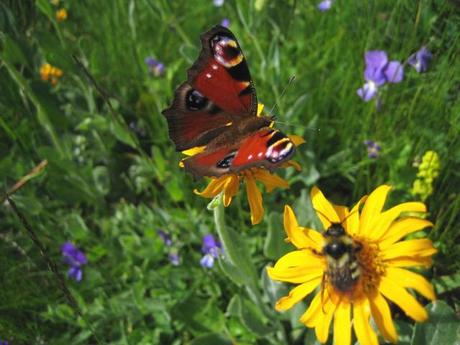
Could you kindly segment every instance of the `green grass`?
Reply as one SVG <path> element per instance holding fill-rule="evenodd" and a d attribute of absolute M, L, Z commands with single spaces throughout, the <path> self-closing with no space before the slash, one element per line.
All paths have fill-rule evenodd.
<path fill-rule="evenodd" d="M 438 152 L 442 167 L 427 205 L 434 228 L 426 232 L 439 250 L 427 275 L 434 280 L 440 299 L 458 312 L 460 207 L 460 100 L 460 8 L 456 1 L 439 0 L 395 1 L 337 1 L 329 12 L 319 13 L 315 2 L 288 0 L 281 2 L 255 1 L 263 5 L 259 10 L 252 2 L 227 0 L 222 8 L 213 7 L 211 0 L 193 1 L 142 0 L 86 1 L 60 1 L 68 11 L 67 21 L 55 21 L 56 7 L 47 0 L 23 1 L 6 0 L 0 4 L 0 182 L 4 192 L 45 158 L 49 163 L 44 173 L 28 182 L 12 197 L 63 274 L 67 270 L 61 259 L 60 245 L 69 239 L 85 250 L 89 259 L 81 284 L 65 279 L 79 306 L 73 309 L 36 246 L 6 202 L 0 208 L 1 288 L 0 297 L 0 337 L 16 344 L 227 344 L 229 339 L 239 344 L 306 344 L 315 335 L 296 320 L 306 305 L 280 315 L 273 310 L 273 303 L 288 287 L 270 282 L 262 272 L 290 246 L 267 248 L 271 241 L 283 241 L 282 212 L 285 204 L 293 205 L 303 225 L 313 222 L 307 194 L 316 183 L 332 201 L 350 205 L 382 183 L 394 185 L 390 204 L 417 199 L 409 193 L 418 170 L 412 164 L 429 149 Z M 175 87 L 185 79 L 186 71 L 199 54 L 199 35 L 223 19 L 227 18 L 245 53 L 260 101 L 270 110 L 276 103 L 277 128 L 303 136 L 307 143 L 299 147 L 295 158 L 303 167 L 302 172 L 280 171 L 290 182 L 291 189 L 264 194 L 265 220 L 251 227 L 246 199 L 242 190 L 225 213 L 225 223 L 235 242 L 241 244 L 247 264 L 241 272 L 223 259 L 211 270 L 203 270 L 199 264 L 202 235 L 217 232 L 212 213 L 206 209 L 208 201 L 193 194 L 193 188 L 203 189 L 205 181 L 196 181 L 177 166 L 182 155 L 174 151 L 161 110 L 170 104 Z M 368 50 L 385 50 L 391 59 L 402 61 L 425 44 L 434 54 L 428 73 L 418 74 L 406 64 L 404 81 L 382 89 L 382 105 L 378 111 L 374 102 L 364 103 L 355 93 L 363 85 L 364 53 Z M 171 233 L 182 263 L 176 268 L 168 263 L 168 250 L 155 232 L 159 227 Z M 45 61 L 63 70 L 64 74 L 55 87 L 40 79 L 39 68 Z M 166 72 L 161 78 L 150 75 L 143 61 L 147 55 L 165 62 Z M 81 60 L 101 88 L 108 94 L 113 111 L 71 56 Z M 382 153 L 378 159 L 369 159 L 363 141 L 368 138 L 382 143 Z M 396 312 L 402 340 L 409 344 L 414 325 Z M 228 272 L 247 273 L 255 282 L 248 288 Z M 281 98 L 290 76 L 295 75 L 295 81 Z M 211 333 L 220 335 L 218 339 L 205 338 Z"/>

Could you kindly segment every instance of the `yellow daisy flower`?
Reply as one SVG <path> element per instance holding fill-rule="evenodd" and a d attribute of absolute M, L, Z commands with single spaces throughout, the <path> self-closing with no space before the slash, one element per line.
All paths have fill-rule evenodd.
<path fill-rule="evenodd" d="M 289 188 L 288 182 L 280 177 L 271 173 L 267 169 L 261 168 L 250 168 L 236 173 L 232 173 L 223 175 L 217 178 L 213 176 L 205 189 L 201 192 L 195 189 L 194 192 L 198 195 L 208 198 L 213 198 L 222 193 L 223 195 L 223 203 L 225 207 L 229 206 L 233 198 L 237 193 L 242 182 L 246 184 L 247 197 L 249 204 L 251 216 L 251 222 L 253 225 L 257 224 L 262 220 L 264 213 L 264 209 L 262 203 L 262 195 L 257 186 L 256 181 L 260 181 L 264 185 L 267 192 L 270 192 L 276 188 Z M 192 156 L 201 152 L 206 148 L 205 147 L 197 147 L 181 152 L 188 156 Z M 304 139 L 296 135 L 290 135 L 288 136 L 295 146 L 299 146 L 305 142 Z M 301 169 L 300 165 L 296 162 L 291 160 L 280 165 L 282 167 L 293 167 L 297 170 Z M 257 116 L 261 115 L 265 106 L 259 102 L 257 112 Z M 183 167 L 182 161 L 179 166 Z"/>
<path fill-rule="evenodd" d="M 56 11 L 56 20 L 59 22 L 61 22 L 67 19 L 68 15 L 67 10 L 64 8 L 62 8 Z"/>
<path fill-rule="evenodd" d="M 270 192 L 276 188 L 288 188 L 289 186 L 288 182 L 282 178 L 269 172 L 265 169 L 259 168 L 252 168 L 250 169 L 244 170 L 237 174 L 233 173 L 224 175 L 217 178 L 211 178 L 211 180 L 207 187 L 201 192 L 194 190 L 195 193 L 203 197 L 212 198 L 222 193 L 223 195 L 223 203 L 225 207 L 229 206 L 233 197 L 237 194 L 241 182 L 246 183 L 246 189 L 251 215 L 251 224 L 257 224 L 262 220 L 264 213 L 264 209 L 262 203 L 262 195 L 256 184 L 257 180 L 263 183 L 267 192 Z"/>
<path fill-rule="evenodd" d="M 41 65 L 40 70 L 40 78 L 44 81 L 50 81 L 53 86 L 57 84 L 58 79 L 63 76 L 63 71 L 60 69 L 49 64 L 49 63 L 45 63 Z"/>
<path fill-rule="evenodd" d="M 291 207 L 285 206 L 284 225 L 288 241 L 299 249 L 282 256 L 274 266 L 266 268 L 271 279 L 298 284 L 287 296 L 281 298 L 274 307 L 279 311 L 287 310 L 314 291 L 318 291 L 305 313 L 301 316 L 300 321 L 308 327 L 315 328 L 316 337 L 322 344 L 328 340 L 330 325 L 333 319 L 334 345 L 349 345 L 352 341 L 352 327 L 359 342 L 367 345 L 378 344 L 377 335 L 370 323 L 371 316 L 383 337 L 393 343 L 397 342 L 398 336 L 390 312 L 389 301 L 399 306 L 409 317 L 419 322 L 425 321 L 428 317 L 426 310 L 407 289 L 411 289 L 431 300 L 436 299 L 432 285 L 422 276 L 404 268 L 406 267 L 427 266 L 431 265 L 431 256 L 437 252 L 431 241 L 425 238 L 400 241 L 404 236 L 432 225 L 430 221 L 413 216 L 413 212 L 426 213 L 426 206 L 420 202 L 408 202 L 397 205 L 385 211 L 382 210 L 390 187 L 382 184 L 368 196 L 364 197 L 350 210 L 346 207 L 331 204 L 318 188 L 314 187 L 311 192 L 312 203 L 326 231 L 322 234 L 312 229 L 299 226 Z M 400 215 L 407 212 L 411 215 L 404 217 Z"/>

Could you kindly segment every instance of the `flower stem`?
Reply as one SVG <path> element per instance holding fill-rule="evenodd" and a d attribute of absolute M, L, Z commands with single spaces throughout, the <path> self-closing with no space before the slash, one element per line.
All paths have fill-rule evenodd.
<path fill-rule="evenodd" d="M 264 301 L 258 285 L 258 277 L 256 268 L 248 256 L 248 252 L 244 250 L 244 246 L 239 239 L 232 235 L 231 231 L 226 227 L 225 220 L 225 211 L 222 200 L 216 203 L 213 208 L 215 225 L 218 235 L 223 246 L 224 252 L 230 263 L 236 267 L 246 279 L 245 287 L 249 297 L 258 307 L 273 325 L 282 332 L 276 332 L 282 334 L 283 339 L 285 336 L 281 323 L 277 320 L 273 310 L 268 307 Z"/>

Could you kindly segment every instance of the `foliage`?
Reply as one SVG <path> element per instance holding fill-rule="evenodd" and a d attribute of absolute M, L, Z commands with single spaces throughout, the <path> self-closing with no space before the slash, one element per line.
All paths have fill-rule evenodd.
<path fill-rule="evenodd" d="M 5 192 L 42 160 L 49 160 L 46 168 L 11 196 L 62 274 L 67 270 L 59 249 L 68 240 L 84 251 L 88 257 L 80 284 L 66 277 L 65 282 L 77 304 L 72 306 L 53 272 L 7 201 L 0 207 L 1 288 L 0 337 L 14 344 L 313 344 L 314 335 L 297 321 L 306 304 L 280 315 L 272 307 L 288 287 L 268 280 L 264 268 L 291 248 L 283 242 L 282 211 L 285 204 L 293 205 L 300 218 L 316 222 L 307 192 L 315 183 L 337 203 L 350 204 L 382 183 L 394 185 L 391 204 L 415 199 L 409 194 L 418 172 L 416 164 L 428 149 L 439 154 L 440 169 L 426 202 L 435 228 L 426 231 L 439 250 L 432 269 L 424 273 L 433 278 L 440 302 L 426 307 L 433 316 L 427 324 L 414 326 L 394 307 L 402 344 L 451 343 L 459 330 L 450 320 L 444 336 L 438 328 L 458 310 L 460 196 L 459 163 L 460 101 L 458 97 L 460 81 L 460 8 L 457 2 L 444 0 L 392 1 L 336 1 L 328 12 L 319 12 L 315 3 L 290 0 L 282 2 L 227 0 L 222 7 L 214 7 L 212 1 L 121 0 L 109 1 L 1 1 L 0 5 L 0 183 Z M 260 224 L 251 227 L 247 201 L 240 195 L 224 213 L 217 205 L 214 219 L 206 200 L 193 194 L 195 188 L 202 190 L 206 181 L 196 181 L 177 165 L 181 157 L 174 151 L 161 110 L 169 104 L 175 87 L 185 79 L 185 71 L 198 56 L 200 33 L 227 18 L 244 50 L 260 99 L 269 109 L 276 104 L 277 127 L 307 139 L 294 156 L 303 168 L 299 174 L 292 169 L 278 172 L 290 182 L 291 188 L 264 194 L 265 218 Z M 355 91 L 363 85 L 364 53 L 369 50 L 385 50 L 391 58 L 403 62 L 424 44 L 434 55 L 427 73 L 419 74 L 406 63 L 404 81 L 382 90 L 379 104 L 362 102 Z M 200 267 L 202 236 L 210 233 L 229 236 L 234 244 L 211 270 Z M 63 71 L 54 84 L 40 78 L 40 68 L 47 63 Z M 164 73 L 151 73 L 143 60 L 149 56 L 164 63 Z M 365 140 L 378 141 L 382 148 L 377 158 L 368 158 Z M 173 245 L 166 247 L 157 229 L 170 233 Z M 180 264 L 174 267 L 167 258 L 172 251 L 180 254 Z M 67 9 L 67 19 L 56 20 L 56 11 Z M 284 95 L 282 91 L 291 75 L 297 78 Z M 97 88 L 74 57 L 90 72 Z"/>

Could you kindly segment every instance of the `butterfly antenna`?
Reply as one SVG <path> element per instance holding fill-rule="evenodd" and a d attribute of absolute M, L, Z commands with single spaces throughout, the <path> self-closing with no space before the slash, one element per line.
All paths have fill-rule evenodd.
<path fill-rule="evenodd" d="M 269 114 L 272 114 L 273 110 L 278 106 L 278 102 L 285 94 L 288 88 L 294 81 L 296 77 L 294 76 L 296 75 L 292 75 L 289 79 L 287 84 L 284 88 L 279 97 L 277 102 L 275 102 L 275 103 L 269 112 Z"/>

